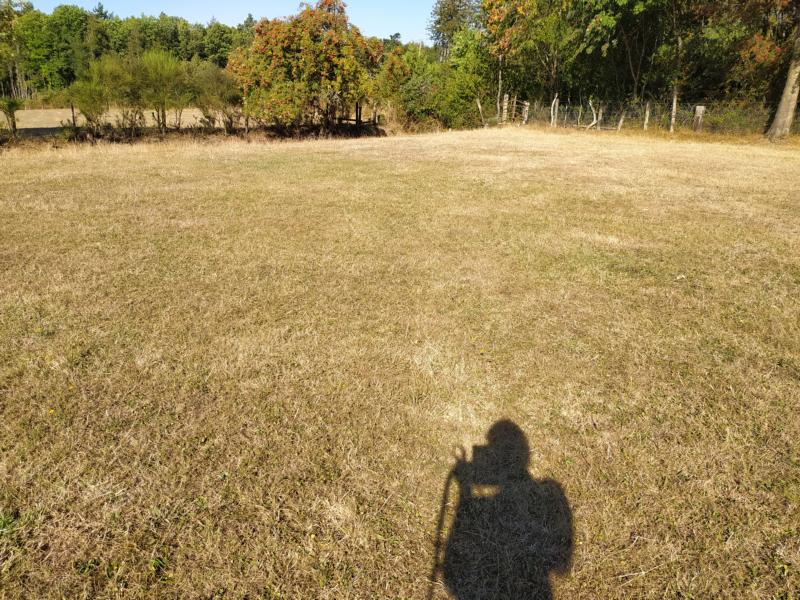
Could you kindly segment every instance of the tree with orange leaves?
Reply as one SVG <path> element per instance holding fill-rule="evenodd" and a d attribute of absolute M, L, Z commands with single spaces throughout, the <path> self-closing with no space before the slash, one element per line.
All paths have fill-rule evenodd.
<path fill-rule="evenodd" d="M 377 63 L 382 52 L 378 42 L 366 40 L 348 20 L 345 3 L 340 0 L 320 0 L 313 6 L 305 5 L 299 14 L 287 19 L 264 20 L 257 25 L 252 46 L 232 55 L 229 67 L 243 91 L 246 114 L 265 123 L 289 127 L 318 121 L 327 130 L 331 128 L 339 112 L 362 101 L 370 92 L 370 82 L 378 71 Z"/>

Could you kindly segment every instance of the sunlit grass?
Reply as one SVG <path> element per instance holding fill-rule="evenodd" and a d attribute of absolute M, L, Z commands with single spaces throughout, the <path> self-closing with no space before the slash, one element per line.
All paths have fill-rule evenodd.
<path fill-rule="evenodd" d="M 560 597 L 793 597 L 800 584 L 800 418 L 800 153 L 797 148 L 668 140 L 592 133 L 555 134 L 513 129 L 389 139 L 301 143 L 189 142 L 8 151 L 0 156 L 3 184 L 0 190 L 0 593 L 13 597 L 212 597 L 422 597 L 427 587 L 437 513 L 454 446 L 480 443 L 492 422 L 513 418 L 530 439 L 532 476 L 559 481 L 572 507 L 575 541 L 572 573 L 556 582 Z"/>

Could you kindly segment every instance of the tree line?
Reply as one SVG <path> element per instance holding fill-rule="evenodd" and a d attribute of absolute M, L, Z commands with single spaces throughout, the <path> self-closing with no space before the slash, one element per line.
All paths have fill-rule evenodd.
<path fill-rule="evenodd" d="M 91 126 L 98 127 L 112 105 L 120 112 L 120 126 L 136 132 L 146 111 L 163 132 L 167 127 L 167 113 L 172 112 L 171 126 L 181 126 L 180 112 L 189 105 L 202 109 L 204 121 L 234 130 L 242 124 L 259 124 L 289 129 L 311 125 L 329 129 L 344 121 L 359 123 L 390 119 L 407 128 L 478 126 L 500 116 L 505 95 L 538 102 L 558 114 L 559 106 L 626 107 L 652 102 L 672 108 L 673 122 L 679 103 L 758 107 L 772 122 L 771 137 L 787 135 L 796 111 L 800 67 L 800 0 L 435 0 L 429 26 L 433 46 L 401 42 L 399 34 L 383 40 L 365 36 L 349 20 L 342 0 L 318 0 L 287 19 L 247 20 L 234 28 L 215 22 L 200 26 L 169 15 L 120 19 L 99 6 L 91 11 L 63 5 L 46 14 L 15 0 L 0 0 L 0 89 L 6 108 L 23 98 L 47 97 L 76 105 Z"/>
<path fill-rule="evenodd" d="M 66 88 L 87 72 L 91 62 L 105 55 L 138 56 L 149 50 L 164 50 L 179 60 L 203 59 L 224 68 L 231 49 L 249 44 L 255 22 L 251 15 L 235 28 L 215 21 L 207 25 L 191 24 L 184 19 L 165 15 L 120 18 L 106 11 L 101 3 L 91 12 L 72 5 L 58 6 L 49 14 L 36 10 L 31 3 L 12 0 L 0 0 L 0 95 L 29 98 L 38 93 L 57 91 Z"/>
<path fill-rule="evenodd" d="M 559 102 L 627 105 L 650 101 L 671 104 L 674 116 L 678 103 L 733 103 L 777 109 L 772 133 L 777 137 L 787 134 L 796 109 L 800 63 L 800 1 L 791 0 L 484 0 L 436 0 L 430 26 L 432 36 L 446 58 L 467 28 L 478 30 L 495 83 L 497 112 L 504 92 L 510 91 L 523 97 L 546 99 L 557 107 Z"/>

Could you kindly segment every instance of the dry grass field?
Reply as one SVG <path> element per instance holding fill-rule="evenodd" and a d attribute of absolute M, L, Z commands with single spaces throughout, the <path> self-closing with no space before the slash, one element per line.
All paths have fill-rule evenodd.
<path fill-rule="evenodd" d="M 494 516 L 465 525 L 461 553 L 474 551 L 470 598 L 517 598 L 521 583 L 500 564 L 523 551 L 539 572 L 542 598 L 551 584 L 557 598 L 798 598 L 800 585 L 800 150 L 797 146 L 739 145 L 582 133 L 548 133 L 515 129 L 351 141 L 257 144 L 238 141 L 9 149 L 0 158 L 0 598 L 424 598 L 428 589 L 440 505 L 456 447 L 485 444 L 492 424 L 509 418 L 527 438 L 529 476 L 477 480 L 473 491 Z M 559 568 L 536 555 L 555 528 L 550 514 L 564 520 Z M 498 543 L 525 528 L 526 513 L 539 523 L 523 550 Z M 444 536 L 450 531 L 459 490 L 450 489 Z M 525 514 L 508 501 L 532 489 Z M 449 597 L 439 576 L 434 597 Z"/>
<path fill-rule="evenodd" d="M 63 125 L 71 122 L 72 116 L 71 109 L 41 109 L 21 110 L 16 113 L 18 127 L 23 134 L 28 130 L 57 129 Z M 182 112 L 181 121 L 184 127 L 197 125 L 202 117 L 202 113 L 195 109 L 187 109 Z M 119 111 L 113 109 L 106 117 L 105 122 L 112 124 L 116 122 L 120 115 Z M 150 127 L 155 125 L 150 111 L 145 111 L 146 122 Z M 85 124 L 85 120 L 76 108 L 76 119 L 79 125 Z M 175 123 L 175 115 L 172 111 L 168 116 L 168 124 L 173 127 Z M 5 125 L 5 121 L 0 118 L 0 126 Z"/>

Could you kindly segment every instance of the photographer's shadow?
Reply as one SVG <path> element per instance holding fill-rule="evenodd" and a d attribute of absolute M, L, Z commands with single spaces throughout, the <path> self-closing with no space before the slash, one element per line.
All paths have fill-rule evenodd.
<path fill-rule="evenodd" d="M 487 435 L 488 445 L 474 447 L 472 461 L 468 462 L 463 449 L 446 483 L 438 527 L 432 582 L 440 578 L 452 596 L 458 600 L 521 600 L 554 598 L 550 576 L 567 574 L 571 566 L 573 539 L 572 514 L 566 497 L 558 482 L 551 480 L 535 481 L 528 472 L 530 451 L 526 437 L 520 428 L 511 421 L 501 421 L 492 426 Z M 457 506 L 446 542 L 442 542 L 448 498 L 451 494 L 451 487 L 458 490 Z"/>

